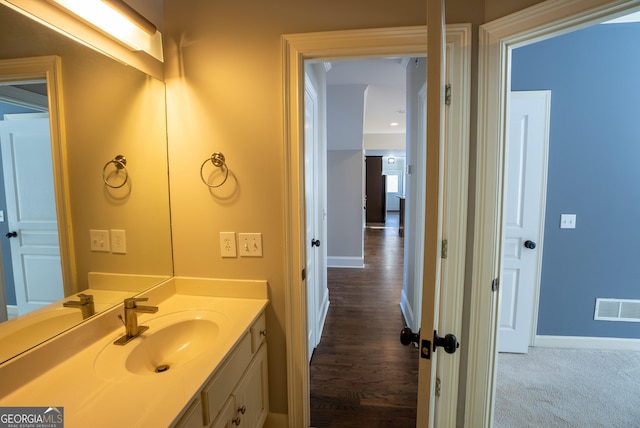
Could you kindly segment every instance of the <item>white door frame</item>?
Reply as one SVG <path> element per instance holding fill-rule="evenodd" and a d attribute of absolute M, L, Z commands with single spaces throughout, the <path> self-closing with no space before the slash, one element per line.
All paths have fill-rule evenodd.
<path fill-rule="evenodd" d="M 492 291 L 492 281 L 499 278 L 501 253 L 502 223 L 503 167 L 505 143 L 506 105 L 507 94 L 510 87 L 510 62 L 512 49 L 572 31 L 628 13 L 640 7 L 640 0 L 550 0 L 484 25 L 480 27 L 479 48 L 478 127 L 476 169 L 475 234 L 473 253 L 472 280 L 470 309 L 468 373 L 465 412 L 465 427 L 490 427 L 493 422 L 493 410 L 495 377 L 498 300 L 498 294 Z"/>
<path fill-rule="evenodd" d="M 301 273 L 306 263 L 305 245 L 304 188 L 303 104 L 304 90 L 304 61 L 315 59 L 394 56 L 423 56 L 427 51 L 426 26 L 355 30 L 289 35 L 282 36 L 284 108 L 284 175 L 285 203 L 284 215 L 285 243 L 285 287 L 288 393 L 288 425 L 292 428 L 308 427 L 310 422 L 309 409 L 309 367 L 308 363 L 306 289 Z M 453 83 L 451 117 L 452 129 L 448 187 L 450 191 L 447 200 L 453 202 L 452 215 L 461 215 L 460 222 L 453 224 L 459 233 L 449 240 L 449 261 L 452 271 L 448 297 L 454 301 L 448 303 L 453 309 L 446 311 L 461 326 L 461 299 L 459 304 L 452 299 L 462 296 L 465 250 L 468 162 L 471 28 L 469 24 L 447 25 L 447 48 L 452 54 Z M 441 400 L 453 407 L 454 415 L 457 398 L 457 382 L 444 390 L 449 396 L 441 395 Z M 457 359 L 450 358 L 449 373 L 456 380 L 458 371 Z"/>
<path fill-rule="evenodd" d="M 69 192 L 69 185 L 67 171 L 67 161 L 65 141 L 64 112 L 62 91 L 61 58 L 53 55 L 40 57 L 0 60 L 0 83 L 23 82 L 39 82 L 43 80 L 47 81 L 47 91 L 53 170 L 54 189 L 56 202 L 56 212 L 58 223 L 58 236 L 61 255 L 62 272 L 65 295 L 70 295 L 75 290 L 76 284 L 75 263 Z"/>

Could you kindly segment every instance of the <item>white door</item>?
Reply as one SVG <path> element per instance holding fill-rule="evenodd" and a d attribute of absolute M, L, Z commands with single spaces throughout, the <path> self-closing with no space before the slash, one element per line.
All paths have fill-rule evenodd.
<path fill-rule="evenodd" d="M 318 103 L 317 94 L 309 80 L 305 78 L 305 101 L 304 105 L 305 113 L 304 131 L 305 147 L 305 193 L 306 215 L 306 268 L 308 332 L 308 358 L 311 359 L 313 352 L 320 340 L 320 332 L 318 331 L 319 315 L 318 289 L 320 285 L 319 271 L 321 251 L 319 247 L 323 244 L 319 238 L 317 197 L 318 193 L 317 174 L 316 168 L 317 162 L 317 137 L 318 114 L 317 107 Z"/>
<path fill-rule="evenodd" d="M 500 286 L 498 352 L 526 353 L 535 335 L 537 300 L 540 278 L 542 255 L 542 242 L 546 195 L 547 155 L 550 113 L 550 91 L 530 91 L 525 92 L 511 92 L 508 104 L 508 121 L 505 170 L 505 189 L 501 285 Z"/>
<path fill-rule="evenodd" d="M 56 301 L 64 297 L 54 190 L 49 122 L 47 114 L 5 115 L 5 120 L 0 122 L 0 141 L 7 207 L 7 219 L 10 232 L 16 235 L 9 238 L 1 238 L 11 240 L 11 254 L 17 303 L 18 314 L 22 314 Z"/>
<path fill-rule="evenodd" d="M 426 169 L 425 194 L 424 273 L 423 280 L 421 334 L 419 367 L 418 390 L 417 428 L 434 427 L 439 406 L 448 404 L 436 400 L 437 358 L 441 356 L 446 357 L 441 348 L 435 351 L 433 332 L 438 330 L 439 322 L 441 263 L 441 252 L 443 192 L 444 181 L 443 176 L 445 116 L 444 94 L 445 69 L 445 15 L 444 0 L 427 0 L 427 23 L 428 41 L 427 50 L 428 54 L 427 65 L 427 114 Z M 443 331 L 437 331 L 443 336 Z"/>

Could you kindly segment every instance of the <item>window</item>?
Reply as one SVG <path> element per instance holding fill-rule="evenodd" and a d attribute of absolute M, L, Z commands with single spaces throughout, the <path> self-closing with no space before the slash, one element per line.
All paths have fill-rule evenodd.
<path fill-rule="evenodd" d="M 386 175 L 386 187 L 387 193 L 398 193 L 399 191 L 399 176 L 397 175 Z"/>

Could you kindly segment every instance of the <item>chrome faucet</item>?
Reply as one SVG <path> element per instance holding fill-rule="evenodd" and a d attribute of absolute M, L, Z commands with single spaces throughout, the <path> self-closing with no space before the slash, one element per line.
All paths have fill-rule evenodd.
<path fill-rule="evenodd" d="M 148 326 L 138 326 L 137 319 L 137 313 L 155 313 L 158 311 L 158 307 L 154 306 L 138 306 L 137 302 L 149 300 L 147 298 L 128 298 L 124 300 L 124 316 L 125 334 L 113 343 L 117 345 L 123 345 L 135 338 L 148 329 Z"/>
<path fill-rule="evenodd" d="M 66 307 L 79 308 L 81 311 L 83 320 L 88 318 L 95 314 L 95 308 L 93 298 L 93 296 L 81 293 L 76 296 L 81 300 L 77 301 L 67 301 L 63 302 L 63 306 Z"/>

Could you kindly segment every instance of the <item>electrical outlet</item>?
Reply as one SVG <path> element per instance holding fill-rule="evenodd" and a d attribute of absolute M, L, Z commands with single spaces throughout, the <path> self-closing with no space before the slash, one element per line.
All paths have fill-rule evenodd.
<path fill-rule="evenodd" d="M 576 214 L 561 214 L 560 228 L 563 229 L 575 229 L 576 227 Z"/>
<path fill-rule="evenodd" d="M 239 233 L 240 257 L 262 257 L 263 253 L 262 240 L 262 233 Z"/>
<path fill-rule="evenodd" d="M 110 252 L 109 234 L 108 230 L 90 230 L 91 251 L 102 252 Z"/>
<path fill-rule="evenodd" d="M 110 230 L 111 246 L 111 252 L 119 254 L 126 254 L 126 234 L 125 230 L 116 230 Z"/>
<path fill-rule="evenodd" d="M 230 257 L 237 257 L 236 240 L 235 232 L 220 232 L 220 245 L 221 257 L 225 258 Z"/>

